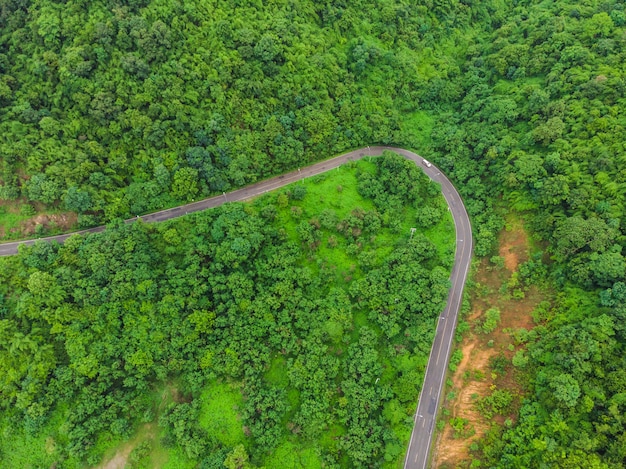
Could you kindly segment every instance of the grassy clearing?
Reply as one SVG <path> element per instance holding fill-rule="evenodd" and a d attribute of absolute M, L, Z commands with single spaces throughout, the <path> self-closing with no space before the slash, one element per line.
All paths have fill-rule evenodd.
<path fill-rule="evenodd" d="M 158 468 L 161 467 L 164 469 L 193 469 L 197 467 L 197 462 L 191 460 L 178 448 L 163 448 L 164 451 L 167 451 L 166 455 L 167 459 L 162 465 L 157 463 L 148 467 Z"/>
<path fill-rule="evenodd" d="M 302 202 L 301 206 L 305 216 L 316 216 L 320 211 L 320 207 L 334 209 L 340 219 L 346 216 L 358 206 L 366 210 L 373 210 L 375 205 L 369 200 L 364 198 L 358 193 L 356 169 L 369 172 L 375 173 L 375 164 L 364 160 L 353 163 L 348 163 L 326 173 L 303 181 L 307 188 L 307 195 Z"/>
<path fill-rule="evenodd" d="M 360 160 L 342 166 L 323 174 L 289 185 L 280 190 L 279 194 L 271 194 L 263 197 L 272 197 L 279 207 L 277 218 L 278 223 L 285 231 L 290 240 L 296 243 L 300 242 L 297 229 L 300 222 L 316 220 L 324 210 L 332 210 L 340 221 L 357 208 L 368 211 L 376 209 L 372 201 L 361 196 L 357 190 L 358 172 L 376 173 L 376 164 L 367 160 Z M 322 229 L 322 236 L 316 249 L 316 257 L 323 260 L 334 277 L 337 285 L 344 285 L 347 278 L 356 279 L 361 274 L 352 257 L 347 252 L 350 243 L 347 239 L 330 230 Z M 372 238 L 368 250 L 372 251 L 378 264 L 391 253 L 396 245 L 407 241 L 411 236 L 411 229 L 417 227 L 416 219 L 417 209 L 413 207 L 407 207 L 401 217 L 400 225 L 396 233 L 387 228 L 383 229 Z M 435 225 L 427 229 L 417 228 L 414 236 L 422 234 L 434 244 L 442 258 L 452 260 L 454 252 L 455 230 L 451 214 L 446 210 L 441 220 Z M 306 186 L 306 196 L 301 200 L 294 200 L 286 196 L 293 193 L 297 186 Z M 319 265 L 309 261 L 308 266 L 315 274 L 319 274 Z"/>
<path fill-rule="evenodd" d="M 6 417 L 0 420 L 0 468 L 6 469 L 21 468 L 52 467 L 59 459 L 59 443 L 65 439 L 60 429 L 67 416 L 65 411 L 56 411 L 46 426 L 34 436 L 23 430 L 15 433 L 15 425 L 9 425 Z M 63 461 L 63 466 L 70 469 L 81 467 L 80 463 L 72 459 Z"/>
<path fill-rule="evenodd" d="M 423 231 L 424 235 L 435 245 L 441 258 L 446 259 L 452 259 L 455 251 L 455 244 L 456 236 L 453 218 L 450 212 L 446 210 L 444 215 L 440 221 L 434 226 Z"/>
<path fill-rule="evenodd" d="M 140 424 L 130 438 L 124 439 L 120 437 L 114 437 L 108 433 L 101 434 L 96 442 L 95 454 L 104 454 L 96 469 L 101 469 L 113 467 L 127 467 L 136 469 L 155 468 L 190 469 L 196 466 L 196 462 L 189 459 L 180 448 L 164 446 L 163 441 L 166 431 L 158 426 L 158 421 L 161 414 L 171 403 L 178 402 L 183 398 L 179 392 L 177 383 L 171 382 L 157 388 L 145 398 L 151 403 L 156 417 L 150 422 Z"/>
<path fill-rule="evenodd" d="M 285 358 L 282 356 L 276 356 L 272 361 L 268 370 L 265 374 L 265 379 L 268 383 L 278 387 L 286 388 L 289 384 L 289 380 L 287 372 L 287 367 Z"/>
<path fill-rule="evenodd" d="M 264 462 L 264 467 L 269 468 L 296 469 L 322 469 L 322 463 L 318 455 L 314 449 L 310 448 L 303 448 L 288 441 L 286 441 L 277 448 Z"/>
<path fill-rule="evenodd" d="M 103 469 L 111 467 L 154 468 L 174 467 L 179 468 L 191 468 L 194 464 L 181 454 L 182 458 L 177 461 L 185 460 L 186 465 L 182 465 L 177 462 L 174 466 L 169 464 L 172 460 L 176 461 L 175 454 L 173 458 L 174 449 L 164 447 L 161 443 L 161 435 L 157 426 L 156 421 L 141 425 L 130 439 L 122 442 L 118 440 L 116 445 L 109 448 L 106 452 L 102 460 L 103 462 L 95 469 Z M 109 441 L 109 445 L 115 441 Z"/>
<path fill-rule="evenodd" d="M 308 220 L 319 215 L 323 209 L 331 209 L 336 213 L 339 219 L 346 217 L 351 211 L 358 207 L 368 210 L 374 210 L 373 202 L 364 198 L 357 192 L 357 176 L 354 168 L 358 167 L 361 171 L 375 172 L 375 164 L 365 161 L 360 161 L 356 163 L 347 164 L 323 174 L 291 184 L 280 190 L 279 194 L 292 193 L 297 185 L 306 187 L 306 195 L 302 201 L 289 200 L 288 205 L 279 211 L 277 219 L 292 240 L 298 240 L 296 229 L 299 222 L 303 220 Z M 300 214 L 294 214 L 290 207 L 298 207 L 302 210 Z M 280 208 L 280 197 L 278 201 Z M 274 197 L 273 193 L 270 197 Z"/>
<path fill-rule="evenodd" d="M 329 449 L 337 446 L 341 437 L 345 435 L 347 432 L 346 428 L 342 425 L 337 423 L 338 424 L 331 425 L 318 440 L 321 447 Z"/>
<path fill-rule="evenodd" d="M 243 404 L 243 398 L 240 391 L 230 384 L 214 382 L 213 384 L 207 387 L 200 397 L 201 401 L 201 409 L 199 423 L 202 428 L 206 429 L 209 434 L 214 436 L 225 446 L 234 446 L 245 441 L 245 437 L 239 415 L 239 410 Z"/>
<path fill-rule="evenodd" d="M 0 233 L 1 237 L 8 237 L 12 230 L 19 228 L 20 224 L 27 219 L 31 218 L 31 215 L 24 215 L 20 212 L 19 207 L 16 211 L 5 206 L 0 206 L 0 226 L 2 230 Z"/>
<path fill-rule="evenodd" d="M 426 111 L 421 110 L 407 114 L 401 125 L 401 131 L 412 139 L 408 141 L 411 141 L 415 143 L 420 148 L 426 148 L 431 142 L 431 138 L 432 130 L 435 124 L 435 118 Z"/>
<path fill-rule="evenodd" d="M 0 201 L 0 240 L 18 239 L 57 234 L 62 232 L 66 232 L 74 228 L 76 225 L 77 218 L 75 213 L 55 209 L 45 210 L 36 210 L 32 205 L 17 201 Z"/>

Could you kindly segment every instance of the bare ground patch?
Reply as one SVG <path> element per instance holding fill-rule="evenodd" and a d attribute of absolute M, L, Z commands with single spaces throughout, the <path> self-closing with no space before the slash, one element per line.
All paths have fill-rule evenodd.
<path fill-rule="evenodd" d="M 104 457 L 102 463 L 93 469 L 120 469 L 128 467 L 136 467 L 137 451 L 143 451 L 143 458 L 140 467 L 149 467 L 157 469 L 166 465 L 169 458 L 168 451 L 160 442 L 159 428 L 157 424 L 159 417 L 165 410 L 170 403 L 191 402 L 191 396 L 184 395 L 172 381 L 161 388 L 155 397 L 154 408 L 156 412 L 154 421 L 140 425 L 135 433 L 128 441 L 120 443 L 117 447 L 111 449 Z"/>
<path fill-rule="evenodd" d="M 491 362 L 499 356 L 505 357 L 509 362 L 519 348 L 515 346 L 511 333 L 521 328 L 528 329 L 534 327 L 531 312 L 543 298 L 538 289 L 531 287 L 522 299 L 513 299 L 510 294 L 501 294 L 501 288 L 509 282 L 518 265 L 529 258 L 528 238 L 520 221 L 502 233 L 499 238 L 499 253 L 504 259 L 504 268 L 496 268 L 483 258 L 474 276 L 475 286 L 472 290 L 472 309 L 467 318 L 472 328 L 460 345 L 464 357 L 451 377 L 453 398 L 443 404 L 449 415 L 443 417 L 447 424 L 437 438 L 433 455 L 433 467 L 446 468 L 469 467 L 471 459 L 469 447 L 472 443 L 483 436 L 492 423 L 477 410 L 476 400 L 491 394 L 494 389 L 505 389 L 515 396 L 520 396 L 522 392 L 514 377 L 515 370 L 510 365 L 505 374 L 494 373 Z M 487 310 L 494 307 L 500 309 L 500 323 L 493 332 L 486 334 L 480 328 Z M 459 435 L 448 422 L 453 418 L 467 419 L 465 435 Z M 497 416 L 494 420 L 501 423 L 507 418 L 513 419 L 515 415 Z"/>
<path fill-rule="evenodd" d="M 114 456 L 106 462 L 96 467 L 96 469 L 122 469 L 126 466 L 128 459 L 129 455 L 136 445 L 136 443 L 128 442 L 118 449 Z"/>
<path fill-rule="evenodd" d="M 53 214 L 39 214 L 21 222 L 19 226 L 13 229 L 12 232 L 19 232 L 25 236 L 31 236 L 36 233 L 38 224 L 42 226 L 46 229 L 57 229 L 61 231 L 67 231 L 75 225 L 77 221 L 77 217 L 76 213 L 70 212 L 63 212 L 65 213 Z"/>
<path fill-rule="evenodd" d="M 152 422 L 143 425 L 138 432 L 138 436 L 127 442 L 120 445 L 114 455 L 96 467 L 95 469 L 124 469 L 128 464 L 128 460 L 131 453 L 138 445 L 144 441 L 154 440 L 157 435 L 157 429 L 156 424 Z"/>
<path fill-rule="evenodd" d="M 507 229 L 500 234 L 499 241 L 499 255 L 504 258 L 504 262 L 506 269 L 510 272 L 516 271 L 519 264 L 528 260 L 528 240 L 526 232 L 521 221 L 517 220 L 507 225 Z"/>

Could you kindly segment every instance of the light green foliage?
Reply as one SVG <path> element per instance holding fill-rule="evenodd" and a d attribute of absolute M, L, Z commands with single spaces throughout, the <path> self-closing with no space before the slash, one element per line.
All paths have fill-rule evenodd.
<path fill-rule="evenodd" d="M 58 430 L 67 417 L 67 413 L 60 409 L 51 415 L 47 424 L 41 428 L 34 434 L 22 428 L 17 429 L 5 418 L 0 419 L 0 450 L 2 455 L 0 467 L 30 467 L 35 466 L 48 467 L 58 460 L 63 450 L 62 446 L 65 444 L 67 436 Z M 71 457 L 65 464 L 67 468 L 81 468 L 81 462 Z"/>
<path fill-rule="evenodd" d="M 463 418 L 459 417 L 454 417 L 449 420 L 449 423 L 454 432 L 453 434 L 454 438 L 468 438 L 476 433 L 472 425 L 470 425 L 468 419 Z"/>
<path fill-rule="evenodd" d="M 513 397 L 509 391 L 502 389 L 495 389 L 492 394 L 478 400 L 475 404 L 478 409 L 485 418 L 491 419 L 496 415 L 505 415 L 510 411 L 513 400 Z"/>
<path fill-rule="evenodd" d="M 504 258 L 500 256 L 491 256 L 490 261 L 496 269 L 500 270 L 504 268 Z"/>
<path fill-rule="evenodd" d="M 198 174 L 197 170 L 190 168 L 180 168 L 174 175 L 171 192 L 174 197 L 186 201 L 191 201 L 198 193 L 198 184 L 197 180 Z"/>
<path fill-rule="evenodd" d="M 199 425 L 206 430 L 207 434 L 216 439 L 226 447 L 234 446 L 244 441 L 244 434 L 242 430 L 241 413 L 243 401 L 240 391 L 227 384 L 215 383 L 211 383 L 203 392 L 200 397 L 201 405 L 198 421 Z"/>
<path fill-rule="evenodd" d="M 456 370 L 458 366 L 461 362 L 463 357 L 463 353 L 460 349 L 456 349 L 452 354 L 450 358 L 449 368 L 452 372 L 456 371 Z"/>
<path fill-rule="evenodd" d="M 323 467 L 322 463 L 314 448 L 302 448 L 289 442 L 286 442 L 280 446 L 264 461 L 263 465 L 268 468 L 273 467 L 278 467 L 292 469 L 320 469 Z"/>
<path fill-rule="evenodd" d="M 271 362 L 269 368 L 265 374 L 265 380 L 272 385 L 282 387 L 288 387 L 289 381 L 286 364 L 286 360 L 282 357 L 275 357 Z"/>
<path fill-rule="evenodd" d="M 578 383 L 570 374 L 566 373 L 553 377 L 550 383 L 550 386 L 553 390 L 555 399 L 562 405 L 568 407 L 572 407 L 576 404 L 581 393 L 580 387 Z"/>
<path fill-rule="evenodd" d="M 522 369 L 525 368 L 528 363 L 528 357 L 525 353 L 524 350 L 520 350 L 516 352 L 517 353 L 513 356 L 512 363 L 515 367 Z"/>
<path fill-rule="evenodd" d="M 244 446 L 240 444 L 235 447 L 228 455 L 224 461 L 224 466 L 228 469 L 246 469 L 254 467 L 249 463 L 249 456 Z"/>
<path fill-rule="evenodd" d="M 133 449 L 129 455 L 128 460 L 128 466 L 133 469 L 136 468 L 148 467 L 150 454 L 153 449 L 152 446 L 152 442 L 148 440 L 142 442 Z"/>
<path fill-rule="evenodd" d="M 497 327 L 500 321 L 500 310 L 494 307 L 489 309 L 484 313 L 484 317 L 481 325 L 481 329 L 484 334 L 489 334 L 494 331 Z"/>

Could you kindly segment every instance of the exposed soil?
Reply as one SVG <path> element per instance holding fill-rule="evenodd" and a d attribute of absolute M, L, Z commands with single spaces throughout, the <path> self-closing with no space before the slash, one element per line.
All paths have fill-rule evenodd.
<path fill-rule="evenodd" d="M 530 329 L 534 326 L 531 315 L 532 310 L 542 299 L 541 293 L 534 287 L 529 288 L 523 299 L 513 299 L 508 295 L 499 293 L 502 285 L 507 283 L 519 264 L 527 260 L 529 256 L 529 246 L 527 236 L 521 223 L 517 222 L 508 230 L 502 232 L 499 238 L 499 253 L 504 259 L 504 269 L 495 268 L 488 260 L 483 259 L 474 276 L 476 284 L 472 291 L 472 309 L 467 318 L 472 330 L 464 338 L 460 346 L 463 353 L 463 358 L 455 373 L 450 376 L 453 387 L 454 398 L 443 403 L 450 415 L 443 417 L 448 422 L 450 418 L 462 418 L 468 420 L 466 435 L 455 435 L 455 431 L 448 423 L 437 438 L 433 458 L 433 467 L 444 468 L 469 467 L 470 460 L 469 445 L 484 435 L 492 423 L 481 415 L 475 407 L 477 399 L 491 394 L 495 388 L 506 389 L 515 396 L 520 396 L 521 392 L 514 376 L 515 370 L 509 365 L 505 374 L 500 376 L 492 370 L 489 361 L 502 353 L 509 361 L 520 347 L 513 347 L 514 342 L 510 333 L 521 328 Z M 484 334 L 480 328 L 483 321 L 484 312 L 496 306 L 501 312 L 500 324 L 491 334 Z M 514 415 L 498 416 L 494 420 L 502 425 L 506 418 L 514 419 Z"/>
<path fill-rule="evenodd" d="M 77 214 L 73 212 L 66 212 L 54 214 L 40 213 L 46 211 L 46 206 L 38 202 L 31 203 L 34 209 L 39 214 L 22 221 L 16 226 L 9 228 L 5 226 L 0 226 L 0 239 L 4 238 L 11 235 L 11 238 L 19 237 L 19 238 L 32 236 L 37 233 L 37 226 L 42 226 L 46 229 L 55 229 L 58 231 L 69 231 L 74 228 L 77 222 Z M 23 206 L 29 202 L 22 198 L 15 200 L 0 200 L 0 207 L 4 213 L 15 214 L 20 214 Z"/>
<path fill-rule="evenodd" d="M 128 459 L 132 451 L 142 442 L 148 440 L 154 440 L 157 435 L 157 428 L 155 422 L 145 424 L 139 429 L 138 434 L 142 437 L 137 437 L 119 446 L 116 452 L 112 457 L 96 467 L 95 469 L 122 469 L 126 467 L 128 463 Z"/>
<path fill-rule="evenodd" d="M 126 466 L 129 456 L 131 452 L 134 448 L 138 442 L 128 442 L 120 447 L 113 457 L 106 462 L 96 467 L 96 469 L 122 469 Z"/>
<path fill-rule="evenodd" d="M 169 403 L 175 402 L 179 403 L 191 401 L 191 396 L 185 396 L 177 387 L 175 383 L 167 383 L 160 393 L 160 398 L 156 403 L 156 416 L 152 422 L 141 425 L 137 430 L 131 439 L 118 445 L 117 448 L 113 448 L 103 459 L 102 463 L 93 469 L 121 469 L 129 466 L 129 458 L 134 449 L 144 442 L 150 442 L 151 446 L 148 467 L 159 468 L 166 464 L 168 458 L 167 451 L 163 449 L 159 442 L 159 430 L 157 424 L 159 416 L 167 407 Z"/>
<path fill-rule="evenodd" d="M 40 214 L 26 220 L 22 221 L 18 227 L 11 230 L 13 232 L 21 232 L 22 235 L 27 236 L 31 236 L 36 233 L 37 226 L 40 225 L 47 229 L 52 228 L 59 229 L 62 231 L 67 231 L 77 223 L 77 217 L 76 213 L 70 212 L 65 213 L 57 214 Z"/>
<path fill-rule="evenodd" d="M 522 223 L 518 221 L 511 226 L 510 229 L 505 230 L 501 233 L 500 238 L 499 255 L 504 258 L 504 262 L 506 269 L 510 272 L 514 272 L 520 263 L 525 262 L 528 258 L 528 239 Z"/>

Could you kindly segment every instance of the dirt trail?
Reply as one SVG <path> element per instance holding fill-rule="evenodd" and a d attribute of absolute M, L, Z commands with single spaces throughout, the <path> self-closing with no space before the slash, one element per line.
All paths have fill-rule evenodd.
<path fill-rule="evenodd" d="M 115 453 L 114 457 L 105 463 L 96 467 L 96 469 L 125 469 L 129 456 L 135 445 L 128 443 L 121 448 Z"/>
<path fill-rule="evenodd" d="M 499 355 L 505 356 L 509 361 L 520 347 L 515 347 L 511 351 L 513 340 L 508 332 L 522 328 L 530 330 L 533 326 L 531 312 L 542 297 L 537 289 L 531 287 L 526 293 L 524 298 L 516 300 L 500 293 L 501 286 L 507 283 L 520 264 L 529 258 L 529 244 L 522 222 L 516 221 L 509 230 L 503 231 L 499 238 L 499 253 L 504 262 L 504 268 L 499 269 L 485 259 L 482 260 L 474 278 L 476 285 L 472 290 L 472 309 L 467 318 L 471 328 L 461 344 L 463 358 L 455 373 L 450 376 L 454 398 L 446 401 L 444 405 L 450 415 L 443 417 L 447 423 L 452 418 L 468 419 L 462 434 L 458 434 L 448 423 L 436 440 L 433 459 L 433 467 L 444 468 L 469 467 L 471 459 L 469 448 L 471 444 L 485 434 L 492 422 L 484 418 L 477 410 L 475 404 L 478 398 L 489 395 L 495 387 L 508 389 L 512 394 L 517 395 L 521 392 L 512 376 L 514 371 L 509 368 L 505 375 L 500 376 L 492 370 L 490 362 Z M 485 311 L 495 306 L 501 313 L 501 319 L 497 328 L 488 335 L 480 329 Z M 495 420 L 502 423 L 506 417 L 498 416 Z"/>
<path fill-rule="evenodd" d="M 131 453 L 138 445 L 144 441 L 151 441 L 155 439 L 157 435 L 157 430 L 156 423 L 153 422 L 144 424 L 140 427 L 135 437 L 119 446 L 114 455 L 97 466 L 93 469 L 124 469 L 128 464 L 128 460 Z"/>
<path fill-rule="evenodd" d="M 186 402 L 190 402 L 190 396 L 185 396 L 177 387 L 174 383 L 167 383 L 161 391 L 160 397 L 155 403 L 155 407 L 156 415 L 153 421 L 139 426 L 133 437 L 109 451 L 104 457 L 102 462 L 93 469 L 122 469 L 134 465 L 136 467 L 136 460 L 133 464 L 132 457 L 138 458 L 137 454 L 132 454 L 134 450 L 142 445 L 148 443 L 150 447 L 149 453 L 141 462 L 140 467 L 150 467 L 156 469 L 162 467 L 167 463 L 168 457 L 167 450 L 163 448 L 159 440 L 158 418 L 171 402 L 179 403 Z"/>

